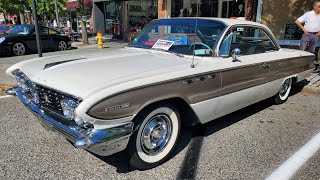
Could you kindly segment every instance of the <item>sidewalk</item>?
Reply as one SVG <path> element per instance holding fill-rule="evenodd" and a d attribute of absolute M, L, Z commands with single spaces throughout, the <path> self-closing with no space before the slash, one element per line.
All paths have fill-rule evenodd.
<path fill-rule="evenodd" d="M 309 82 L 304 88 L 304 90 L 316 93 L 319 93 L 320 95 L 320 73 L 312 73 L 305 79 Z"/>
<path fill-rule="evenodd" d="M 128 44 L 129 43 L 128 41 L 120 40 L 110 39 L 106 39 L 104 36 L 103 39 L 103 47 L 106 48 L 120 48 Z M 79 41 L 77 41 L 72 43 L 72 47 L 80 49 L 85 48 L 98 48 L 97 46 L 97 42 L 96 37 L 91 37 L 87 39 L 89 40 L 89 45 L 83 45 L 83 44 L 80 38 Z"/>

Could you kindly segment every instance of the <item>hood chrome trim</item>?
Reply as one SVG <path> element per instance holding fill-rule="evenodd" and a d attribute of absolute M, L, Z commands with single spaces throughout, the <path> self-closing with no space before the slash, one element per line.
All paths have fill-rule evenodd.
<path fill-rule="evenodd" d="M 55 66 L 66 63 L 78 60 L 82 60 L 87 58 L 79 58 L 75 59 L 69 60 L 57 62 L 46 64 L 43 69 L 44 70 L 48 69 Z"/>

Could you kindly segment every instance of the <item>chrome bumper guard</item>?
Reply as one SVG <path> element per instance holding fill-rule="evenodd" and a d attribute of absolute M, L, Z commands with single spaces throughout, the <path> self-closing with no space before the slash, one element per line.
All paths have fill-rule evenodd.
<path fill-rule="evenodd" d="M 12 89 L 23 103 L 39 120 L 41 124 L 47 129 L 61 134 L 70 141 L 73 142 L 75 147 L 87 150 L 91 152 L 100 156 L 107 156 L 121 151 L 125 149 L 128 143 L 131 134 L 133 130 L 133 124 L 132 122 L 121 125 L 113 128 L 107 129 L 98 129 L 100 130 L 92 129 L 81 129 L 76 126 L 67 126 L 61 123 L 46 115 L 38 106 L 31 102 L 27 102 L 23 95 L 22 91 L 20 87 L 14 87 Z"/>

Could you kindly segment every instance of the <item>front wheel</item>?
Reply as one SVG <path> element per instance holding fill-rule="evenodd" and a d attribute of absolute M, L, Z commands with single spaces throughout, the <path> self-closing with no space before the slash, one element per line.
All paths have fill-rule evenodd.
<path fill-rule="evenodd" d="M 181 125 L 180 120 L 180 116 L 178 110 L 173 106 L 169 104 L 163 104 L 150 107 L 146 109 L 136 117 L 134 121 L 136 124 L 134 132 L 130 139 L 128 146 L 128 150 L 130 161 L 130 165 L 135 168 L 141 170 L 149 169 L 157 166 L 161 164 L 167 160 L 175 147 L 178 141 L 180 130 Z"/>
<path fill-rule="evenodd" d="M 291 90 L 292 84 L 292 78 L 289 78 L 287 79 L 283 82 L 278 94 L 275 97 L 275 103 L 277 104 L 281 104 L 287 101 L 288 98 Z"/>

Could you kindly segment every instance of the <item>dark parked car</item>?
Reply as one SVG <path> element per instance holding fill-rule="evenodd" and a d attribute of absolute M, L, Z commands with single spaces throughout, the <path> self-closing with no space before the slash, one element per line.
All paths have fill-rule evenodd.
<path fill-rule="evenodd" d="M 35 33 L 35 29 L 33 25 L 18 25 L 15 26 L 4 34 L 0 35 L 0 51 L 3 55 L 3 53 L 11 53 L 18 56 L 26 54 L 28 52 L 33 52 L 37 50 L 36 37 Z M 41 38 L 42 50 L 66 50 L 70 47 L 72 42 L 70 38 L 55 30 L 44 26 L 40 26 L 39 29 Z"/>

